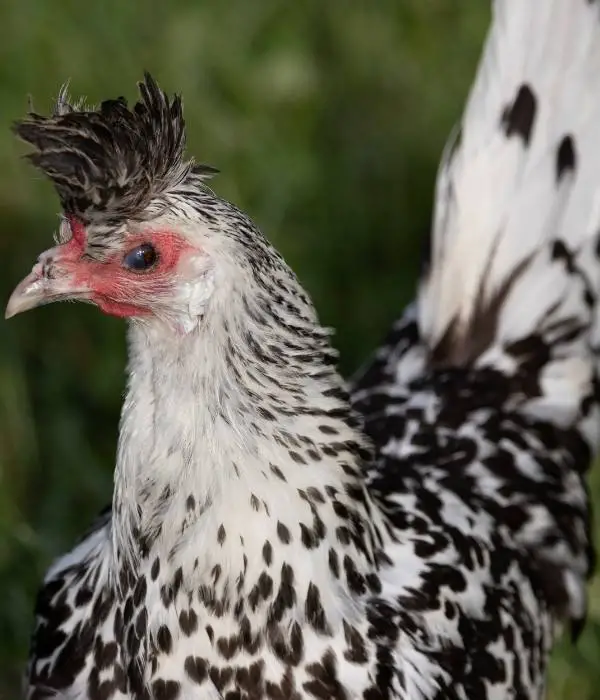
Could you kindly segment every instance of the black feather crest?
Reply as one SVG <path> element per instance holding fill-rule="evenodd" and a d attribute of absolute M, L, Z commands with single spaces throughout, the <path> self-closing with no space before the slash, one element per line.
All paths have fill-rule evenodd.
<path fill-rule="evenodd" d="M 126 219 L 143 219 L 148 217 L 147 207 L 150 203 L 181 183 L 192 171 L 201 178 L 207 178 L 216 171 L 206 166 L 193 166 L 193 162 L 184 160 L 185 140 L 185 125 L 180 96 L 169 98 L 149 74 L 145 73 L 144 80 L 139 83 L 140 100 L 130 110 L 124 97 L 103 101 L 98 109 L 89 109 L 69 103 L 65 88 L 61 90 L 51 117 L 31 113 L 13 126 L 16 134 L 36 149 L 26 157 L 53 181 L 65 213 L 74 215 L 85 223 L 118 223 Z"/>

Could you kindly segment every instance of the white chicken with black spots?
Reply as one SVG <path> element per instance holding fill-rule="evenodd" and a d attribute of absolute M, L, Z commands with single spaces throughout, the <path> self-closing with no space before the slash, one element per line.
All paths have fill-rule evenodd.
<path fill-rule="evenodd" d="M 353 405 L 335 368 L 335 355 L 308 297 L 288 267 L 246 216 L 206 187 L 212 170 L 185 160 L 182 102 L 167 97 L 149 75 L 140 85 L 140 100 L 131 111 L 122 97 L 91 109 L 71 104 L 63 91 L 51 116 L 30 115 L 16 125 L 16 133 L 34 148 L 28 158 L 53 181 L 65 213 L 56 246 L 45 252 L 8 301 L 7 317 L 54 300 L 81 299 L 129 320 L 129 379 L 120 428 L 112 505 L 74 549 L 51 566 L 39 595 L 26 686 L 28 700 L 348 699 L 383 700 L 543 698 L 549 652 L 562 622 L 580 626 L 585 616 L 585 579 L 592 563 L 585 472 L 598 448 L 598 295 L 600 291 L 600 89 L 600 6 L 585 0 L 496 0 L 493 25 L 461 127 L 439 170 L 432 248 L 417 300 L 355 383 Z"/>

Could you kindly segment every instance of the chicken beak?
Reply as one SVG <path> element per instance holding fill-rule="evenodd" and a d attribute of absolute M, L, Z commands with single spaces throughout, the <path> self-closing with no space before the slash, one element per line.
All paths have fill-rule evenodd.
<path fill-rule="evenodd" d="M 68 299 L 85 298 L 89 289 L 74 284 L 73 275 L 55 260 L 53 255 L 54 249 L 43 254 L 31 271 L 16 287 L 9 298 L 5 312 L 5 318 L 8 319 L 18 314 L 48 303 Z"/>

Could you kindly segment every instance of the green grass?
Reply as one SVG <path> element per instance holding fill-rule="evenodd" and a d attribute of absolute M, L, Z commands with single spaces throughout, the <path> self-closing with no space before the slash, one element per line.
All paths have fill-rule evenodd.
<path fill-rule="evenodd" d="M 413 292 L 422 237 L 428 231 L 435 170 L 446 136 L 459 115 L 472 78 L 487 23 L 487 4 L 453 0 L 380 0 L 376 3 L 309 0 L 297 4 L 272 0 L 101 2 L 6 0 L 0 6 L 0 106 L 0 248 L 3 270 L 0 280 L 0 298 L 6 300 L 11 288 L 30 267 L 37 254 L 51 243 L 57 205 L 50 187 L 19 159 L 24 150 L 9 133 L 10 122 L 24 113 L 30 92 L 38 110 L 47 109 L 62 82 L 70 77 L 73 91 L 92 100 L 123 94 L 135 96 L 135 82 L 147 67 L 168 90 L 184 93 L 191 153 L 222 170 L 214 188 L 249 212 L 279 247 L 312 294 L 323 320 L 336 328 L 344 373 L 350 372 L 367 356 Z M 16 698 L 31 625 L 32 599 L 47 563 L 68 546 L 110 496 L 119 407 L 124 383 L 124 331 L 122 323 L 87 307 L 64 305 L 40 310 L 0 326 L 0 698 Z M 565 644 L 558 651 L 552 669 L 552 700 L 597 698 L 600 673 L 600 581 L 591 586 L 592 621 L 576 649 Z M 600 487 L 596 482 L 592 493 L 599 500 Z"/>

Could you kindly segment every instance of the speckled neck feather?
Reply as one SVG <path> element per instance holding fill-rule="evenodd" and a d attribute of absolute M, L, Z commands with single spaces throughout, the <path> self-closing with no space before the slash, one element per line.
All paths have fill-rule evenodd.
<path fill-rule="evenodd" d="M 224 315 L 208 317 L 194 333 L 178 336 L 165 331 L 160 322 L 134 321 L 130 328 L 130 381 L 123 412 L 116 475 L 113 533 L 116 554 L 136 567 L 149 551 L 162 553 L 172 562 L 195 562 L 188 552 L 204 543 L 196 577 L 198 582 L 217 565 L 232 587 L 246 567 L 244 561 L 272 545 L 285 544 L 286 560 L 320 579 L 319 567 L 327 567 L 328 548 L 319 546 L 323 540 L 336 544 L 339 537 L 351 539 L 359 568 L 370 569 L 381 541 L 362 481 L 362 462 L 371 455 L 347 402 L 347 395 L 333 366 L 335 355 L 329 345 L 327 332 L 316 324 L 313 310 L 293 278 L 256 272 L 250 293 L 231 298 Z M 337 518 L 345 512 L 347 524 Z M 284 263 L 274 256 L 278 268 Z"/>

